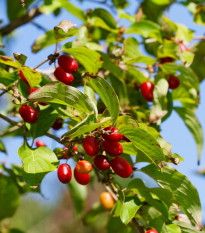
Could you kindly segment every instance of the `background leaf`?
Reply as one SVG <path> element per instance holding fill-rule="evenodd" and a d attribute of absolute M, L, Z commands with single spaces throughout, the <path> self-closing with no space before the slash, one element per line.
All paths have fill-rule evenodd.
<path fill-rule="evenodd" d="M 184 122 L 192 134 L 196 142 L 197 147 L 198 151 L 198 162 L 200 162 L 201 152 L 202 154 L 203 142 L 203 134 L 202 127 L 195 114 L 190 110 L 185 108 L 175 107 L 174 109 L 178 114 Z"/>
<path fill-rule="evenodd" d="M 2 174 L 0 174 L 0 207 L 1 205 L 0 212 L 0 220 L 4 219 L 5 218 L 11 217 L 15 212 L 20 203 L 20 196 L 18 188 L 14 181 L 9 177 Z"/>
<path fill-rule="evenodd" d="M 199 226 L 200 227 L 202 223 L 201 206 L 201 205 L 198 193 L 196 189 L 191 183 L 186 176 L 185 176 L 172 167 L 168 165 L 166 165 L 160 172 L 156 166 L 152 165 L 149 165 L 145 167 L 140 170 L 145 173 L 157 181 L 157 182 L 161 187 L 170 191 L 171 191 L 177 200 L 182 211 L 188 216 L 190 220 L 195 226 Z"/>

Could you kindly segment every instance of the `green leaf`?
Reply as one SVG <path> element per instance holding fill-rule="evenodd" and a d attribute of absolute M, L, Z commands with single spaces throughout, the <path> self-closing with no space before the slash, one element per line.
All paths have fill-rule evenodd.
<path fill-rule="evenodd" d="M 15 60 L 21 64 L 22 65 L 24 65 L 27 59 L 27 58 L 28 57 L 23 54 L 17 53 L 12 54 L 14 55 Z"/>
<path fill-rule="evenodd" d="M 77 35 L 78 33 L 78 29 L 76 28 L 70 28 L 71 25 L 69 23 L 70 21 L 65 20 L 60 23 L 59 24 L 58 26 L 54 27 L 54 30 L 50 30 L 46 32 L 36 40 L 32 46 L 32 52 L 35 53 L 49 46 L 66 39 Z"/>
<path fill-rule="evenodd" d="M 196 74 L 200 81 L 202 81 L 205 77 L 205 68 L 204 70 L 205 64 L 205 46 L 204 41 L 201 41 L 191 46 L 190 50 L 195 54 L 193 62 L 191 66 L 191 67 Z"/>
<path fill-rule="evenodd" d="M 161 187 L 170 191 L 171 191 L 178 202 L 181 209 L 188 217 L 193 224 L 199 226 L 201 226 L 202 219 L 201 210 L 201 206 L 199 197 L 198 193 L 196 189 L 191 183 L 186 176 L 185 176 L 172 167 L 168 165 L 164 166 L 161 172 L 156 166 L 152 165 L 149 165 L 145 167 L 140 170 L 145 173 L 157 181 L 157 182 Z"/>
<path fill-rule="evenodd" d="M 0 152 L 2 152 L 6 154 L 7 154 L 7 151 L 1 139 L 0 140 Z"/>
<path fill-rule="evenodd" d="M 142 56 L 142 54 L 139 49 L 139 47 L 140 43 L 134 38 L 133 37 L 130 37 L 126 38 L 123 42 L 124 46 L 124 50 L 123 52 L 125 57 L 127 57 L 124 59 L 129 58 L 133 58 L 131 59 L 137 58 L 141 56 Z"/>
<path fill-rule="evenodd" d="M 52 107 L 48 107 L 44 109 L 41 109 L 39 116 L 38 114 L 38 119 L 36 123 L 34 124 L 28 124 L 28 129 L 30 126 L 30 132 L 33 138 L 36 138 L 44 135 L 48 130 L 54 123 L 58 116 L 58 114 Z"/>
<path fill-rule="evenodd" d="M 139 198 L 140 200 L 144 201 L 144 200 L 149 204 L 158 210 L 163 216 L 165 220 L 168 220 L 168 207 L 165 206 L 162 202 L 158 200 L 153 198 L 151 194 L 151 189 L 147 188 L 144 183 L 141 179 L 134 179 L 128 184 L 127 189 L 131 189 Z"/>
<path fill-rule="evenodd" d="M 180 57 L 180 59 L 185 65 L 186 63 L 186 67 L 189 67 L 192 63 L 194 58 L 194 54 L 188 51 L 183 51 Z"/>
<path fill-rule="evenodd" d="M 79 217 L 81 214 L 85 206 L 85 201 L 87 197 L 87 186 L 80 185 L 80 184 L 75 181 L 75 179 L 72 179 L 70 183 L 69 181 L 68 187 L 69 185 L 69 190 L 71 194 L 73 201 L 74 201 L 75 209 L 77 217 Z"/>
<path fill-rule="evenodd" d="M 130 27 L 128 27 L 125 33 L 137 33 L 141 35 L 145 38 L 154 38 L 158 40 L 156 41 L 162 42 L 162 39 L 160 30 L 160 26 L 157 24 L 149 20 L 141 20 L 141 21 L 133 23 Z"/>
<path fill-rule="evenodd" d="M 107 70 L 108 70 L 117 78 L 121 80 L 123 80 L 123 76 L 124 76 L 122 71 L 118 65 L 113 62 L 107 54 L 101 53 L 101 58 L 102 56 L 103 63 L 102 67 Z"/>
<path fill-rule="evenodd" d="M 83 220 L 84 224 L 89 225 L 94 223 L 97 219 L 98 218 L 104 213 L 105 213 L 105 209 L 103 208 L 99 202 L 95 203 L 95 204 L 90 211 L 89 211 L 84 215 Z"/>
<path fill-rule="evenodd" d="M 167 80 L 158 76 L 156 76 L 155 79 L 155 84 L 153 93 L 154 97 L 153 105 L 151 110 L 150 115 L 149 121 L 152 123 L 157 123 L 161 118 L 165 116 L 168 112 L 167 98 L 166 98 L 168 90 L 168 85 L 169 87 Z"/>
<path fill-rule="evenodd" d="M 0 207 L 1 205 L 0 212 L 0 220 L 4 219 L 5 218 L 11 217 L 15 212 L 20 203 L 20 196 L 18 188 L 16 184 L 12 179 L 11 177 L 5 176 L 2 174 L 0 174 Z"/>
<path fill-rule="evenodd" d="M 203 231 L 200 231 L 195 228 L 194 228 L 188 223 L 180 221 L 175 221 L 173 222 L 181 228 L 181 232 L 184 233 L 204 233 L 205 231 L 201 230 Z"/>
<path fill-rule="evenodd" d="M 37 86 L 42 80 L 42 75 L 38 72 L 26 66 L 22 66 L 21 68 L 21 72 L 22 71 L 30 86 L 33 87 Z"/>
<path fill-rule="evenodd" d="M 1 76 L 0 81 L 0 83 L 6 86 L 7 87 L 8 87 L 16 81 L 18 81 L 16 80 L 20 77 L 17 75 L 17 72 L 14 72 L 10 73 L 5 70 L 0 68 L 0 78 Z"/>
<path fill-rule="evenodd" d="M 119 133 L 121 133 L 127 137 L 129 139 L 130 139 L 134 146 L 138 148 L 141 151 L 155 164 L 159 166 L 161 166 L 160 163 L 166 160 L 165 159 L 162 149 L 161 150 L 160 146 L 154 137 L 143 129 L 133 125 L 132 126 L 128 125 L 127 125 L 120 127 Z"/>
<path fill-rule="evenodd" d="M 24 178 L 28 185 L 33 186 L 35 186 L 40 185 L 42 180 L 46 174 L 57 169 L 59 162 L 54 152 L 48 148 L 46 147 L 40 147 L 36 149 L 30 149 L 26 143 L 25 143 L 18 149 L 18 154 L 21 159 L 23 164 L 24 174 L 23 173 Z"/>
<path fill-rule="evenodd" d="M 187 68 L 180 64 L 172 63 L 166 63 L 161 66 L 162 71 L 167 74 L 176 74 L 178 70 L 179 73 L 180 71 L 180 75 L 177 75 L 180 80 L 180 84 L 182 84 L 184 83 L 190 86 L 195 88 L 198 92 L 199 90 L 199 84 L 198 79 L 194 72 L 189 68 Z"/>
<path fill-rule="evenodd" d="M 142 204 L 138 198 L 139 197 L 130 196 L 132 197 L 126 197 L 124 202 L 123 203 L 120 216 L 122 222 L 127 225 L 134 217 L 137 211 L 138 211 Z"/>
<path fill-rule="evenodd" d="M 70 44 L 64 44 L 62 47 L 62 51 L 70 54 L 71 55 L 79 62 L 84 66 L 85 70 L 91 74 L 95 75 L 102 66 L 102 63 L 100 54 L 90 49 L 81 47 L 75 48 L 69 48 L 70 46 Z"/>
<path fill-rule="evenodd" d="M 88 114 L 93 113 L 97 114 L 97 109 L 95 105 L 89 98 L 89 97 L 77 89 L 71 86 L 63 85 L 65 84 L 53 82 L 45 85 L 29 95 L 28 100 L 34 102 L 34 101 L 43 102 L 49 102 L 54 103 L 71 106 L 84 113 Z"/>
<path fill-rule="evenodd" d="M 96 129 L 102 126 L 108 126 L 112 123 L 111 122 L 112 119 L 108 117 L 104 119 L 99 123 L 90 123 L 94 121 L 93 116 L 94 115 L 90 115 L 77 125 L 71 129 L 71 130 L 64 134 L 64 136 L 69 136 L 70 139 L 73 139 L 86 133 L 91 132 Z"/>
<path fill-rule="evenodd" d="M 86 19 L 85 14 L 82 10 L 78 8 L 66 0 L 57 0 L 59 1 L 53 0 L 44 0 L 44 4 L 39 8 L 41 12 L 46 13 L 44 14 L 49 14 L 59 8 L 64 8 L 72 14 L 79 18 L 81 20 L 85 23 L 87 23 Z"/>
<path fill-rule="evenodd" d="M 87 83 L 95 90 L 100 97 L 103 102 L 107 108 L 110 114 L 113 119 L 113 122 L 114 124 L 117 119 L 119 114 L 120 107 L 118 98 L 112 86 L 104 79 L 100 77 L 94 78 L 87 76 L 86 79 Z"/>
<path fill-rule="evenodd" d="M 91 25 L 96 27 L 100 27 L 104 29 L 115 33 L 116 31 L 117 33 L 117 26 L 116 22 L 113 17 L 109 12 L 104 9 L 101 8 L 97 8 L 89 14 L 89 18 L 88 21 Z"/>
<path fill-rule="evenodd" d="M 19 64 L 14 61 L 12 57 L 8 56 L 0 55 L 0 63 L 4 63 L 3 64 L 17 68 L 19 67 Z"/>
<path fill-rule="evenodd" d="M 56 43 L 56 40 L 54 30 L 50 30 L 46 32 L 44 33 L 46 34 L 44 34 L 38 38 L 37 39 L 32 46 L 32 52 L 35 53 L 36 53 L 41 50 L 51 45 Z"/>
<path fill-rule="evenodd" d="M 196 142 L 198 151 L 198 162 L 200 161 L 201 153 L 202 153 L 203 143 L 203 134 L 202 127 L 199 121 L 194 113 L 190 110 L 185 108 L 175 107 L 174 109 L 182 119 L 192 134 Z"/>
<path fill-rule="evenodd" d="M 157 51 L 157 55 L 159 58 L 166 57 L 171 57 L 175 59 L 177 59 L 179 57 L 180 53 L 180 46 L 176 43 L 170 40 L 166 40 L 166 38 L 163 42 L 163 45 L 159 46 L 159 47 Z"/>
<path fill-rule="evenodd" d="M 180 227 L 174 224 L 168 224 L 170 225 L 166 225 L 166 227 L 169 233 L 181 233 L 181 231 Z"/>
<path fill-rule="evenodd" d="M 127 226 L 125 225 L 124 225 L 120 219 L 121 218 L 114 217 L 114 219 L 111 215 L 108 222 L 108 223 L 106 227 L 107 233 L 112 233 L 116 232 L 123 233 L 134 233 L 134 232 L 131 227 L 130 228 L 128 224 Z"/>

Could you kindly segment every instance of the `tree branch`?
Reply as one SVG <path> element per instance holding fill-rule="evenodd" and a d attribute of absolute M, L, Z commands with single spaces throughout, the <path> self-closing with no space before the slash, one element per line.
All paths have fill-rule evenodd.
<path fill-rule="evenodd" d="M 28 12 L 26 14 L 7 25 L 0 29 L 0 33 L 2 36 L 6 36 L 7 35 L 14 30 L 19 27 L 29 22 L 34 18 L 42 14 L 38 8 L 34 8 L 32 9 Z"/>

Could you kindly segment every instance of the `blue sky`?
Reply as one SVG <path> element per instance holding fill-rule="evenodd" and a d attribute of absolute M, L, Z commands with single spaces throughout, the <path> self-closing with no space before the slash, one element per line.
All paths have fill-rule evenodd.
<path fill-rule="evenodd" d="M 161 133 L 165 140 L 172 144 L 172 152 L 176 152 L 183 157 L 185 161 L 181 163 L 181 165 L 176 167 L 177 169 L 188 177 L 196 188 L 198 189 L 202 205 L 204 220 L 205 218 L 205 199 L 204 190 L 205 178 L 196 174 L 197 168 L 197 151 L 194 139 L 182 121 L 174 111 L 170 118 L 162 124 L 162 131 Z M 49 47 L 36 54 L 32 54 L 31 49 L 32 44 L 36 38 L 43 34 L 43 32 L 39 30 L 34 26 L 30 24 L 25 25 L 15 31 L 14 37 L 10 41 L 7 50 L 8 55 L 12 56 L 13 52 L 24 53 L 28 58 L 26 65 L 32 67 L 34 67 L 47 57 L 47 56 L 54 51 L 54 46 Z M 178 4 L 175 4 L 171 6 L 169 13 L 169 18 L 175 22 L 184 24 L 195 31 L 195 35 L 203 35 L 204 31 L 204 27 L 193 23 L 193 17 L 186 8 Z M 51 202 L 54 198 L 58 197 L 61 190 L 64 186 L 59 183 L 55 173 L 52 173 L 43 180 L 42 190 L 44 194 Z M 69 20 L 80 26 L 81 21 L 66 11 L 63 11 L 61 15 L 56 18 L 51 15 L 38 17 L 35 21 L 47 29 L 51 29 L 64 19 Z M 8 139 L 4 140 L 9 153 L 7 160 L 8 163 L 15 162 L 21 162 L 17 155 L 17 150 L 22 143 L 22 139 L 18 138 L 19 139 Z M 198 118 L 202 125 L 204 134 L 205 134 L 205 122 L 204 118 L 205 112 L 205 83 L 203 82 L 200 87 L 201 100 L 197 113 Z M 74 1 L 70 1 L 83 9 L 99 7 L 99 5 L 93 3 L 91 4 L 88 2 L 82 5 Z M 0 19 L 5 19 L 5 4 L 6 0 L 0 0 Z M 54 142 L 44 137 L 42 138 L 51 149 L 57 146 L 56 142 Z M 205 154 L 203 149 L 201 162 L 201 166 L 205 165 Z M 128 11 L 133 13 L 136 8 L 128 7 Z M 47 64 L 40 67 L 43 69 L 49 68 Z M 55 134 L 60 136 L 63 131 L 61 130 Z M 0 155 L 0 162 L 4 159 L 1 153 Z M 121 21 L 120 24 L 124 23 L 127 24 L 127 21 Z M 52 197 L 49 193 L 52 188 Z M 55 188 L 56 184 L 60 188 Z M 104 7 L 102 4 L 100 7 Z"/>

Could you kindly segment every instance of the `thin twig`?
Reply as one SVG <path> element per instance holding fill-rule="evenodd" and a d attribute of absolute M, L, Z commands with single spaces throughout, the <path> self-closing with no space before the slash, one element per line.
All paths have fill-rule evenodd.
<path fill-rule="evenodd" d="M 50 59 L 46 58 L 45 60 L 40 63 L 40 64 L 33 68 L 34 71 L 36 69 L 45 63 Z"/>
<path fill-rule="evenodd" d="M 24 124 L 17 122 L 16 122 L 12 120 L 6 116 L 0 113 L 0 118 L 1 118 L 13 125 L 15 125 L 19 127 L 23 127 Z"/>
<path fill-rule="evenodd" d="M 116 202 L 118 199 L 117 197 L 114 193 L 110 188 L 108 185 L 104 184 L 104 185 L 106 189 L 111 195 Z"/>
<path fill-rule="evenodd" d="M 57 141 L 58 143 L 63 144 L 65 144 L 60 140 L 61 139 L 52 134 L 48 133 L 44 134 L 48 137 L 49 137 Z"/>
<path fill-rule="evenodd" d="M 36 27 L 44 32 L 45 32 L 47 31 L 48 30 L 39 24 L 33 21 L 30 22 Z"/>
<path fill-rule="evenodd" d="M 1 96 L 8 92 L 10 89 L 8 89 L 4 90 L 1 94 L 0 92 L 0 96 Z"/>
<path fill-rule="evenodd" d="M 17 19 L 14 21 L 13 21 L 9 24 L 1 28 L 0 31 L 1 36 L 5 36 L 7 35 L 14 30 L 19 27 L 29 22 L 34 18 L 42 14 L 38 8 L 32 8 L 31 10 L 21 17 Z"/>

